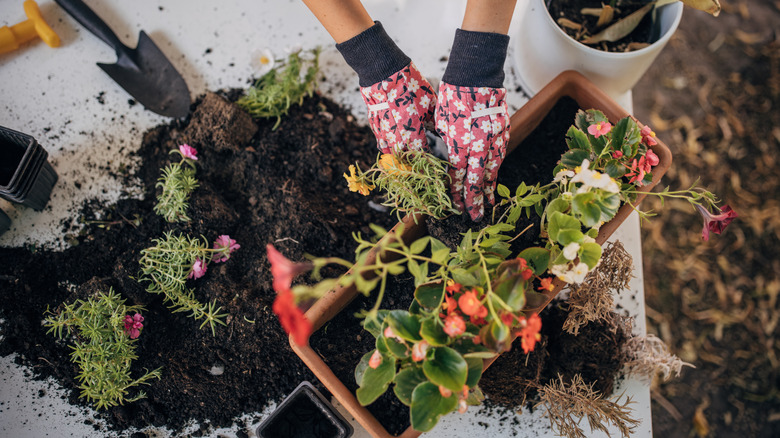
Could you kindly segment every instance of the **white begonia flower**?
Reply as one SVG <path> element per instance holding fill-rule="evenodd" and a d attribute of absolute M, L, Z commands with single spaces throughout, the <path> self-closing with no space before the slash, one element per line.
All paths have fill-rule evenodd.
<path fill-rule="evenodd" d="M 264 48 L 257 51 L 252 54 L 251 66 L 258 72 L 261 77 L 271 71 L 274 67 L 275 63 L 275 59 L 272 51 L 268 48 Z"/>
<path fill-rule="evenodd" d="M 605 190 L 611 193 L 617 193 L 621 190 L 617 182 L 614 178 L 609 178 L 609 182 L 604 189 Z"/>
<path fill-rule="evenodd" d="M 597 241 L 594 238 L 587 235 L 585 235 L 584 238 L 584 243 L 594 243 Z"/>
<path fill-rule="evenodd" d="M 576 242 L 571 242 L 563 248 L 562 255 L 568 260 L 574 260 L 578 256 L 578 252 L 580 248 L 580 244 Z"/>
<path fill-rule="evenodd" d="M 568 265 L 564 264 L 560 265 L 554 265 L 550 268 L 550 272 L 554 275 L 559 279 L 567 283 L 571 283 L 572 281 L 571 273 L 568 269 Z"/>
<path fill-rule="evenodd" d="M 556 174 L 554 178 L 554 182 L 561 182 L 565 185 L 569 179 L 566 178 L 570 178 L 576 175 L 575 174 L 572 170 L 564 169 L 562 169 Z"/>
<path fill-rule="evenodd" d="M 583 282 L 589 271 L 587 264 L 581 262 L 574 267 L 571 272 L 572 282 L 578 284 Z"/>

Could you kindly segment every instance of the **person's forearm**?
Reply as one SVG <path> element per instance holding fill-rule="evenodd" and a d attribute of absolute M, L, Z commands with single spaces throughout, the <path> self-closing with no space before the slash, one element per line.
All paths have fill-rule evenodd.
<path fill-rule="evenodd" d="M 507 34 L 514 10 L 516 2 L 516 0 L 468 0 L 461 29 L 471 31 Z"/>
<path fill-rule="evenodd" d="M 359 0 L 302 0 L 334 39 L 336 43 L 341 43 L 359 34 L 372 26 L 374 22 Z"/>

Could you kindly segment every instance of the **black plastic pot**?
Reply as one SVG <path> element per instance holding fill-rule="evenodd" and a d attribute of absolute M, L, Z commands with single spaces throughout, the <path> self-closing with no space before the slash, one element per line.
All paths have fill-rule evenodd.
<path fill-rule="evenodd" d="M 317 389 L 309 381 L 304 381 L 295 389 L 257 429 L 257 436 L 261 438 L 347 438 L 353 435 L 353 428 L 345 419 Z"/>
<path fill-rule="evenodd" d="M 29 207 L 39 211 L 43 209 L 48 201 L 52 190 L 58 178 L 57 174 L 47 160 L 48 154 L 32 136 L 0 126 L 0 197 Z"/>
<path fill-rule="evenodd" d="M 6 214 L 3 210 L 0 210 L 0 235 L 1 235 L 10 228 L 11 222 L 11 220 Z"/>

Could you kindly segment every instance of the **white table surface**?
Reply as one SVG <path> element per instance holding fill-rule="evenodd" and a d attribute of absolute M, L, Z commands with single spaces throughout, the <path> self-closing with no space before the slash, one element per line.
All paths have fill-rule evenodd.
<path fill-rule="evenodd" d="M 143 131 L 170 120 L 128 103 L 129 96 L 94 64 L 116 62 L 113 51 L 79 25 L 52 1 L 42 0 L 38 3 L 46 20 L 63 41 L 61 47 L 52 50 L 40 40 L 26 44 L 17 51 L 0 55 L 0 125 L 33 135 L 49 153 L 49 160 L 60 176 L 46 210 L 38 212 L 0 200 L 0 207 L 12 218 L 13 227 L 0 238 L 0 248 L 32 244 L 56 249 L 64 246 L 61 221 L 74 217 L 85 199 L 99 199 L 107 202 L 141 193 L 137 187 L 122 187 L 122 182 L 109 176 L 121 166 L 134 165 L 129 155 L 140 146 Z M 358 81 L 333 46 L 331 38 L 299 0 L 168 0 L 108 1 L 86 0 L 128 46 L 134 47 L 140 30 L 146 31 L 186 79 L 193 98 L 209 90 L 248 86 L 249 79 L 258 74 L 251 60 L 261 50 L 268 47 L 281 59 L 288 48 L 322 46 L 322 71 L 328 80 L 320 85 L 321 92 L 352 109 L 357 119 L 365 123 L 366 111 L 356 90 Z M 106 436 L 85 422 L 93 417 L 91 410 L 68 405 L 62 400 L 63 389 L 55 382 L 30 381 L 29 370 L 14 365 L 12 356 L 0 358 L 0 437 Z M 441 77 L 454 32 L 461 22 L 466 0 L 367 0 L 363 1 L 373 18 L 382 21 L 387 30 L 427 77 Z M 426 437 L 556 437 L 540 410 L 518 416 L 519 425 L 501 419 L 503 415 L 488 417 L 472 407 L 466 415 L 450 414 Z M 638 320 L 634 331 L 645 334 L 644 298 L 638 218 L 634 213 L 612 238 L 622 241 L 636 263 L 630 290 L 619 295 L 617 302 Z M 651 437 L 649 382 L 626 380 L 618 390 L 632 397 L 635 416 L 641 420 L 634 437 Z M 506 64 L 508 99 L 512 111 L 522 105 L 528 97 L 515 91 L 518 81 L 514 73 L 513 39 Z M 21 0 L 0 0 L 0 25 L 12 25 L 25 19 Z M 249 429 L 253 437 L 258 415 L 249 415 L 238 421 L 234 429 L 215 430 L 212 435 L 234 436 L 235 428 Z M 626 108 L 631 108 L 631 94 L 615 97 Z M 523 13 L 524 1 L 519 0 L 513 23 Z M 369 436 L 354 422 L 356 438 Z M 154 429 L 151 436 L 169 436 L 169 431 Z M 270 413 L 274 406 L 268 406 L 263 415 Z"/>

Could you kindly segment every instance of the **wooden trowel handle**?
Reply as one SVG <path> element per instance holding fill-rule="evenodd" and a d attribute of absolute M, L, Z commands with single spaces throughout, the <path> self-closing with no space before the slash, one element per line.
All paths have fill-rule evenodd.
<path fill-rule="evenodd" d="M 90 8 L 82 0 L 54 0 L 60 6 L 88 30 L 110 46 L 115 49 L 118 58 L 124 57 L 121 55 L 128 55 L 129 50 L 119 39 L 107 24 Z"/>

